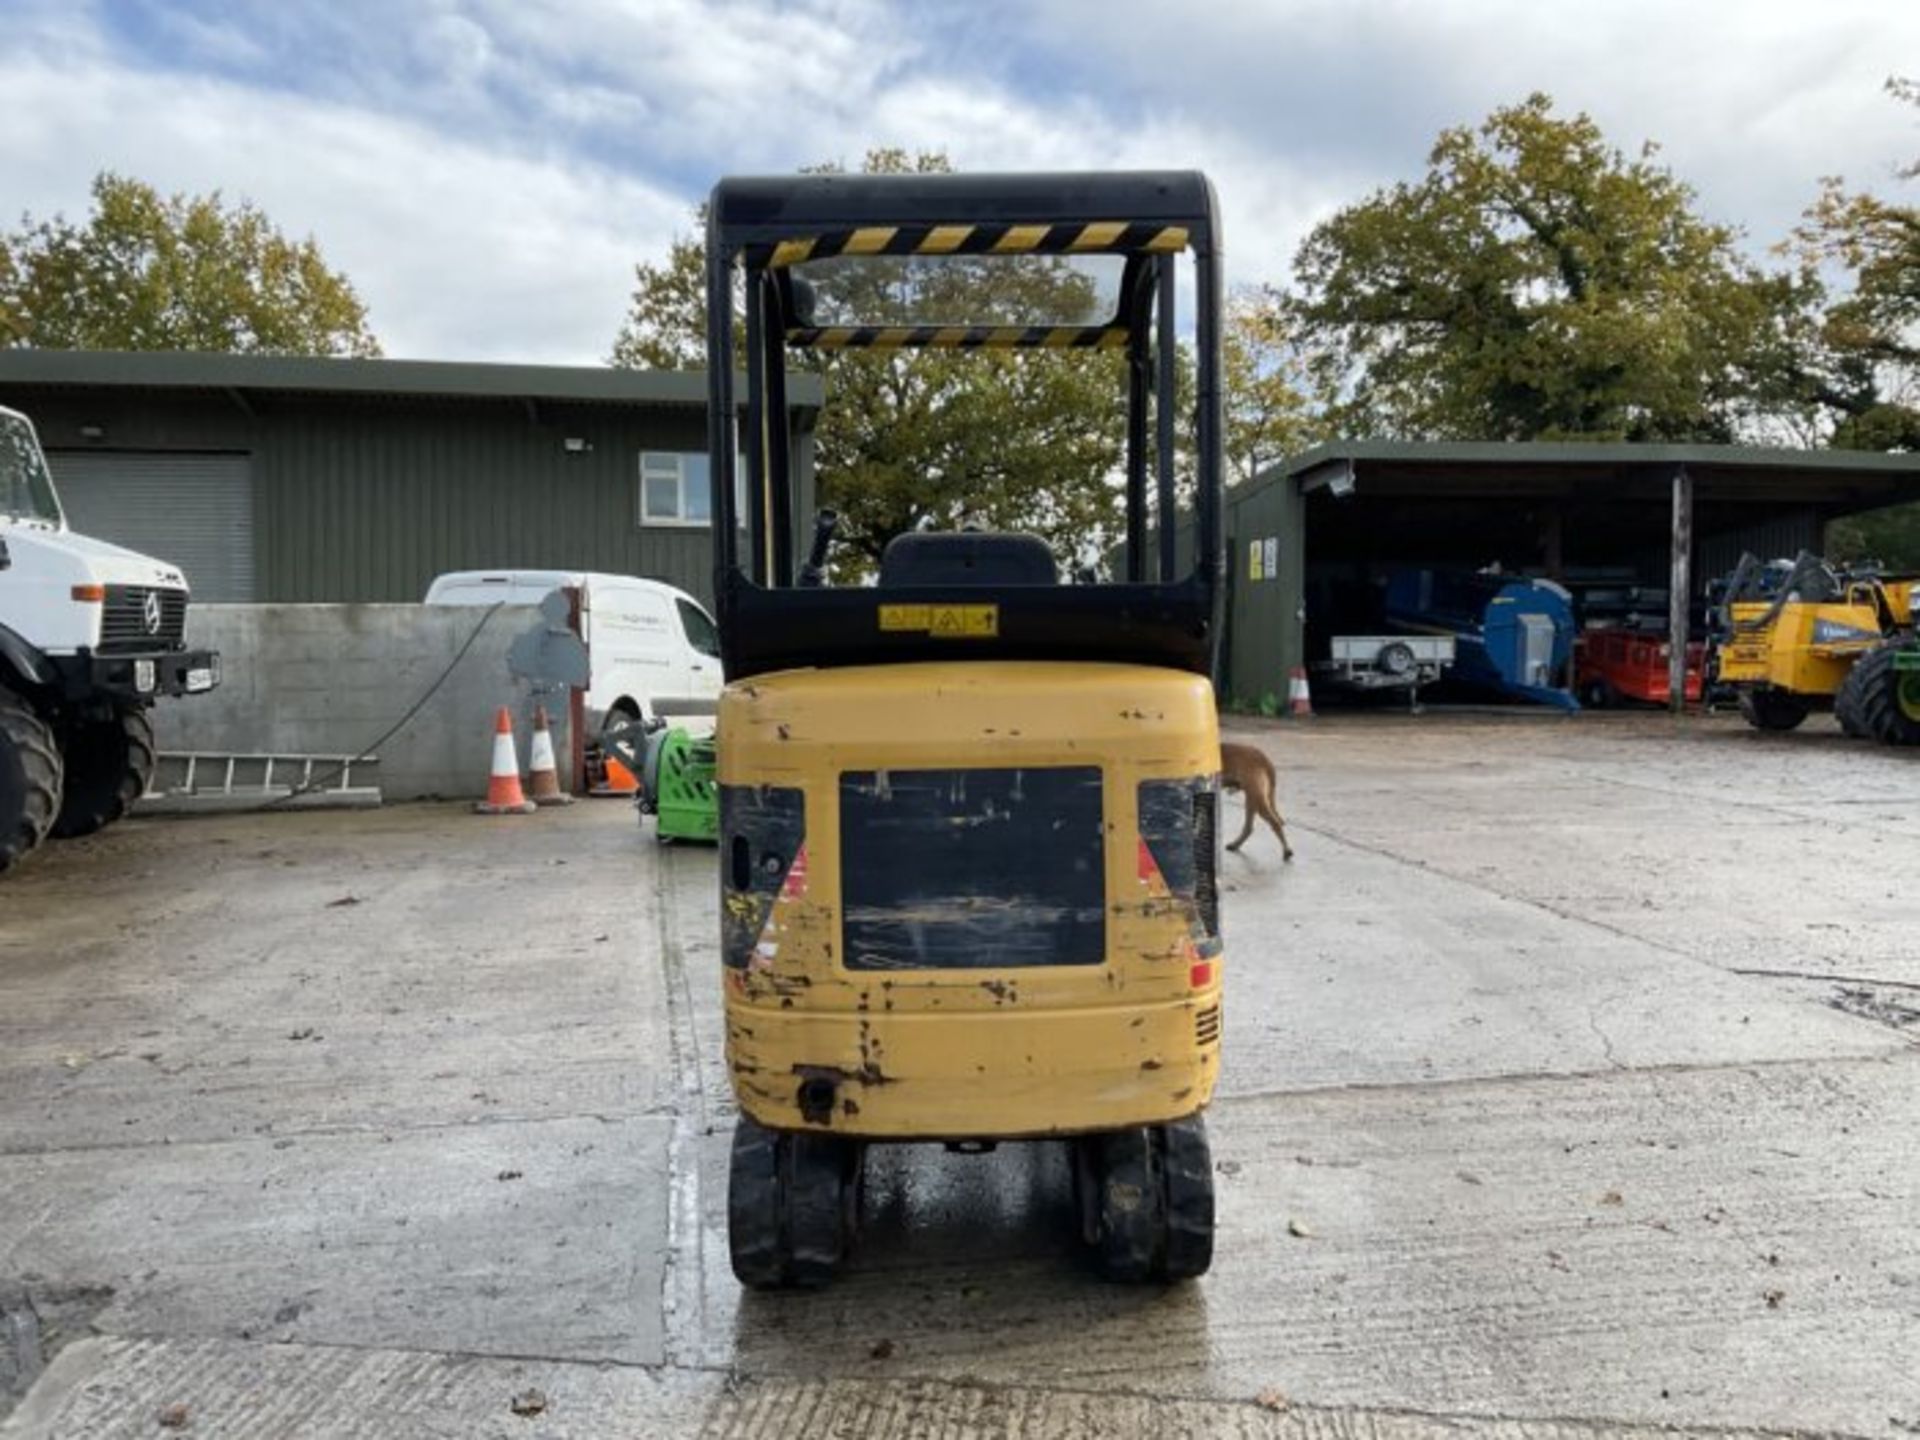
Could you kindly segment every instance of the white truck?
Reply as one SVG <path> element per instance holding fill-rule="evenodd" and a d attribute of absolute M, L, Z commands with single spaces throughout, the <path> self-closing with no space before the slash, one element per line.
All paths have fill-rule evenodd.
<path fill-rule="evenodd" d="M 25 416 L 0 406 L 0 875 L 8 871 L 49 838 L 85 836 L 122 817 L 145 790 L 156 757 L 148 710 L 157 698 L 208 691 L 220 683 L 219 657 L 212 652 L 187 650 L 184 637 L 188 590 L 187 578 L 173 565 L 76 533 L 67 527 L 37 435 Z"/>

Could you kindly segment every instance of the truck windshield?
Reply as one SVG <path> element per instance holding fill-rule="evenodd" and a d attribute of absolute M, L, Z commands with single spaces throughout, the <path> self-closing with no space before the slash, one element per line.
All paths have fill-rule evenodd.
<path fill-rule="evenodd" d="M 14 521 L 38 521 L 58 526 L 61 514 L 51 478 L 31 428 L 18 417 L 0 413 L 0 515 Z"/>

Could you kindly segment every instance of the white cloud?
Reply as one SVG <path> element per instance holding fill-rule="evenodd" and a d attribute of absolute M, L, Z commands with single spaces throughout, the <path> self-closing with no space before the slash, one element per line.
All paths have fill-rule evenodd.
<path fill-rule="evenodd" d="M 93 172 L 115 167 L 172 190 L 223 190 L 257 199 L 284 229 L 315 234 L 331 259 L 353 276 L 393 354 L 587 361 L 603 356 L 624 308 L 633 260 L 660 253 L 716 175 L 858 159 L 871 146 L 946 149 L 963 169 L 1198 165 L 1214 175 L 1225 211 L 1231 279 L 1282 279 L 1299 237 L 1336 206 L 1420 169 L 1436 132 L 1544 88 L 1567 110 L 1587 109 L 1623 148 L 1652 137 L 1715 218 L 1746 223 L 1757 248 L 1784 233 L 1826 172 L 1885 187 L 1892 166 L 1920 151 L 1911 111 L 1879 93 L 1887 72 L 1920 51 L 1920 7 L 1852 0 L 1804 4 L 1617 0 L 1575 8 L 1529 0 L 1291 0 L 1198 6 L 1172 16 L 1158 0 L 981 0 L 949 8 L 863 0 L 340 0 L 324 7 L 257 4 L 226 14 L 177 5 L 153 35 L 131 35 L 89 4 L 17 0 L 16 40 L 0 58 L 10 123 L 0 131 L 0 188 L 15 209 L 82 211 Z"/>
<path fill-rule="evenodd" d="M 219 81 L 138 72 L 104 63 L 59 68 L 18 59 L 0 62 L 0 85 L 14 118 L 0 138 L 6 189 L 39 213 L 84 214 L 89 179 L 100 168 L 137 176 L 165 191 L 221 191 L 257 201 L 285 232 L 316 237 L 330 262 L 353 278 L 389 355 L 593 364 L 606 354 L 625 306 L 635 258 L 661 249 L 689 220 L 683 197 L 639 179 L 565 157 L 528 156 L 487 148 L 398 119 Z"/>

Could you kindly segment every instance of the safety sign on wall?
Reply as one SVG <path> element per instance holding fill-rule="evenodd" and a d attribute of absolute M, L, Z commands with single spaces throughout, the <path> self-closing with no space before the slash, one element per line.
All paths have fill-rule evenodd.
<path fill-rule="evenodd" d="M 1253 581 L 1278 579 L 1278 547 L 1277 536 L 1250 539 L 1248 546 L 1248 578 Z"/>

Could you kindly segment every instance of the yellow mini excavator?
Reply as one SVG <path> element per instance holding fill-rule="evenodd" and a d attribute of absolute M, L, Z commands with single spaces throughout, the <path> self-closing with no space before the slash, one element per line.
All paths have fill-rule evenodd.
<path fill-rule="evenodd" d="M 1212 1171 L 1202 1115 L 1218 1078 L 1223 962 L 1216 883 L 1219 748 L 1212 673 L 1223 584 L 1219 222 L 1211 186 L 1199 173 L 845 176 L 725 179 L 712 192 L 707 225 L 710 458 L 715 485 L 716 600 L 727 676 L 716 732 L 727 1062 L 740 1112 L 732 1147 L 728 1205 L 732 1268 L 746 1286 L 822 1285 L 847 1256 L 859 1218 L 863 1155 L 869 1142 L 931 1142 L 971 1151 L 1010 1141 L 1065 1143 L 1073 1158 L 1084 1238 L 1109 1277 L 1176 1281 L 1209 1268 L 1214 1230 Z M 1014 364 L 1004 352 L 1048 349 L 1109 366 L 1127 395 L 1126 545 L 1114 579 L 1100 581 L 1028 534 L 913 531 L 891 540 L 870 583 L 827 585 L 834 518 L 817 514 L 807 555 L 795 554 L 806 508 L 784 416 L 789 353 L 932 348 L 952 351 L 952 363 Z M 1191 530 L 1176 539 L 1174 495 L 1175 294 L 1193 296 L 1195 481 Z M 997 267 L 1025 267 L 1071 283 L 971 289 Z M 926 314 L 902 314 L 902 295 L 926 299 Z M 954 463 L 990 473 L 988 454 Z"/>

